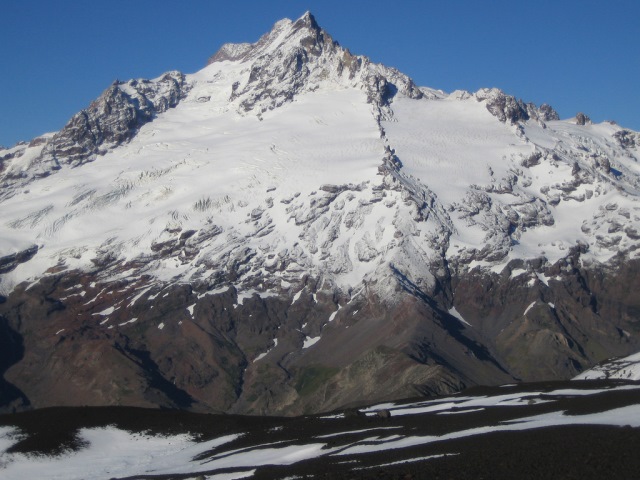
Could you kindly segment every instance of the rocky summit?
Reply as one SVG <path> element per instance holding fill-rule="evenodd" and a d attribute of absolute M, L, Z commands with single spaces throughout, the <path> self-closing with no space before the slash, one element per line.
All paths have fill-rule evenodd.
<path fill-rule="evenodd" d="M 296 21 L 282 20 L 255 43 L 223 45 L 196 74 L 170 72 L 154 80 L 117 81 L 61 130 L 0 151 L 0 402 L 4 411 L 53 406 L 108 405 L 178 408 L 200 412 L 294 415 L 422 395 L 453 393 L 470 386 L 572 378 L 607 358 L 632 354 L 640 350 L 640 134 L 611 123 L 593 124 L 584 113 L 561 121 L 551 106 L 526 103 L 496 89 L 448 92 L 417 86 L 408 76 L 343 48 L 308 13 Z"/>

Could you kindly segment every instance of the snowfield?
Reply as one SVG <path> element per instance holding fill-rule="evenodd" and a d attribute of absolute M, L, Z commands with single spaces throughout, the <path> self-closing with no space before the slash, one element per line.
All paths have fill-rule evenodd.
<path fill-rule="evenodd" d="M 213 219 L 226 233 L 221 240 L 237 237 L 245 238 L 255 233 L 255 226 L 244 222 L 254 214 L 270 209 L 268 215 L 280 228 L 272 241 L 281 249 L 291 249 L 299 232 L 280 199 L 307 198 L 323 184 L 341 183 L 366 182 L 376 179 L 377 161 L 383 151 L 375 124 L 361 92 L 345 90 L 304 96 L 270 115 L 262 123 L 254 117 L 242 117 L 234 112 L 219 114 L 186 99 L 183 109 L 169 110 L 154 122 L 145 126 L 131 143 L 101 158 L 99 170 L 91 164 L 40 180 L 38 187 L 4 202 L 2 211 L 9 216 L 0 220 L 15 227 L 0 239 L 0 251 L 9 254 L 39 243 L 41 250 L 29 265 L 20 265 L 9 279 L 3 276 L 4 288 L 42 273 L 54 262 L 64 261 L 68 268 L 84 267 L 106 243 L 127 260 L 149 253 L 152 243 L 164 241 L 170 229 L 199 229 Z M 169 279 L 193 271 L 193 266 L 165 260 L 154 267 L 157 277 Z M 256 239 L 254 248 L 272 247 L 263 240 Z"/>
<path fill-rule="evenodd" d="M 611 360 L 598 365 L 593 368 L 582 373 L 574 378 L 576 380 L 615 379 L 620 379 L 640 381 L 640 352 L 624 358 Z"/>

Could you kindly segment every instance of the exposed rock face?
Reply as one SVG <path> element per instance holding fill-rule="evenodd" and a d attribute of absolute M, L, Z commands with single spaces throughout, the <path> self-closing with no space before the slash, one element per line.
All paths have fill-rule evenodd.
<path fill-rule="evenodd" d="M 560 120 L 560 118 L 558 114 L 550 105 L 546 104 L 542 104 L 539 108 L 537 113 L 539 118 L 543 121 L 547 121 Z M 531 116 L 531 111 L 530 114 Z"/>
<path fill-rule="evenodd" d="M 174 72 L 152 81 L 118 82 L 56 134 L 0 151 L 0 222 L 7 233 L 0 238 L 0 362 L 4 409 L 76 404 L 158 406 L 205 411 L 290 415 L 421 394 L 449 393 L 474 384 L 497 384 L 519 380 L 570 378 L 602 359 L 640 350 L 640 306 L 637 301 L 640 223 L 638 134 L 609 124 L 583 126 L 561 121 L 552 107 L 527 104 L 496 89 L 451 93 L 416 86 L 406 75 L 346 51 L 308 14 L 296 21 L 282 20 L 255 44 L 224 45 L 204 70 L 190 76 Z"/>
<path fill-rule="evenodd" d="M 4 374 L 9 367 L 21 360 L 24 352 L 24 347 L 22 343 L 22 337 L 16 331 L 9 327 L 7 320 L 0 316 L 0 344 L 2 348 L 0 352 L 0 379 L 0 411 L 5 412 L 12 412 L 25 409 L 30 406 L 30 402 L 23 392 L 18 389 L 4 378 Z M 4 303 L 5 298 L 0 295 L 0 304 Z"/>
<path fill-rule="evenodd" d="M 583 126 L 589 123 L 591 123 L 591 119 L 588 116 L 581 112 L 579 112 L 576 116 L 576 121 L 577 125 L 579 125 Z"/>
<path fill-rule="evenodd" d="M 155 115 L 175 106 L 186 95 L 184 75 L 178 72 L 170 72 L 153 81 L 145 80 L 131 80 L 125 83 L 116 82 L 85 110 L 75 115 L 63 129 L 48 142 L 41 155 L 39 161 L 51 163 L 58 167 L 62 164 L 77 166 L 93 159 L 98 154 L 115 147 L 133 138 L 140 126 L 152 120 Z"/>
<path fill-rule="evenodd" d="M 319 83 L 329 80 L 345 86 L 359 86 L 366 89 L 369 102 L 376 106 L 380 115 L 389 115 L 388 104 L 397 91 L 412 98 L 419 99 L 423 95 L 410 78 L 395 70 L 379 65 L 374 65 L 365 57 L 353 55 L 334 41 L 328 33 L 320 28 L 312 15 L 308 13 L 295 22 L 284 20 L 276 23 L 272 31 L 266 34 L 256 44 L 226 44 L 209 60 L 209 64 L 225 61 L 242 61 L 250 64 L 249 75 L 245 82 L 234 83 L 230 100 L 237 100 L 240 111 L 261 113 L 278 107 L 294 98 L 298 94 L 308 89 L 315 89 Z"/>
<path fill-rule="evenodd" d="M 16 268 L 20 264 L 28 261 L 38 252 L 38 247 L 34 245 L 34 246 L 19 252 L 4 256 L 5 257 L 0 257 L 0 274 L 8 273 Z"/>
<path fill-rule="evenodd" d="M 476 93 L 478 100 L 486 100 L 487 109 L 502 122 L 507 122 L 514 124 L 520 121 L 525 121 L 529 119 L 529 115 L 527 111 L 527 107 L 522 100 L 517 99 L 504 93 L 497 89 L 483 89 Z"/>
<path fill-rule="evenodd" d="M 621 130 L 613 134 L 613 135 L 622 147 L 629 149 L 634 149 L 640 142 L 640 137 L 638 133 L 632 132 L 628 130 Z"/>
<path fill-rule="evenodd" d="M 117 81 L 106 90 L 86 109 L 74 115 L 64 128 L 52 136 L 37 137 L 27 145 L 18 145 L 4 154 L 0 148 L 0 173 L 3 174 L 4 187 L 20 188 L 30 178 L 47 176 L 66 165 L 76 167 L 89 162 L 133 138 L 141 126 L 151 121 L 159 114 L 177 105 L 186 95 L 189 88 L 181 72 L 169 72 L 154 80 L 137 79 L 126 82 Z M 9 161 L 23 157 L 26 147 L 30 148 L 32 152 L 26 165 L 18 165 L 13 169 L 5 168 Z M 0 198 L 10 196 L 13 192 L 8 189 L 0 193 Z"/>

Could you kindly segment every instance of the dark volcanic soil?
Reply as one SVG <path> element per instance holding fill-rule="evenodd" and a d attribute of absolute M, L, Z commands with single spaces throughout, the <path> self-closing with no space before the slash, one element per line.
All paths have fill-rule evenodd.
<path fill-rule="evenodd" d="M 330 448 L 361 444 L 374 444 L 372 436 L 384 441 L 395 436 L 408 437 L 440 436 L 449 433 L 501 424 L 505 421 L 559 411 L 575 416 L 604 412 L 627 406 L 640 404 L 640 386 L 636 383 L 572 382 L 535 384 L 498 388 L 475 388 L 462 393 L 459 397 L 487 398 L 520 392 L 525 401 L 520 405 L 498 406 L 457 414 L 425 413 L 395 416 L 392 408 L 390 418 L 358 414 L 355 410 L 339 418 L 316 416 L 288 418 L 196 414 L 172 410 L 155 410 L 117 407 L 53 408 L 0 416 L 0 425 L 16 425 L 26 436 L 14 446 L 9 451 L 56 455 L 66 450 L 85 447 L 76 435 L 80 428 L 112 425 L 128 431 L 161 434 L 191 433 L 200 441 L 235 433 L 245 434 L 222 448 L 222 453 L 244 448 L 249 459 L 256 447 L 268 444 L 294 445 L 323 442 Z M 640 428 L 594 425 L 570 425 L 505 432 L 488 432 L 416 446 L 355 455 L 334 455 L 305 460 L 286 466 L 259 466 L 252 478 L 265 479 L 295 477 L 329 479 L 577 479 L 636 479 L 640 471 Z M 167 476 L 137 476 L 128 478 L 194 479 L 196 474 Z M 587 390 L 583 395 L 551 393 L 566 388 Z M 237 468 L 205 472 L 209 475 L 244 471 Z M 622 385 L 630 389 L 610 391 L 610 387 Z M 602 393 L 592 393 L 595 388 L 603 389 Z M 547 402 L 528 402 L 533 398 Z M 449 412 L 457 412 L 455 405 Z"/>

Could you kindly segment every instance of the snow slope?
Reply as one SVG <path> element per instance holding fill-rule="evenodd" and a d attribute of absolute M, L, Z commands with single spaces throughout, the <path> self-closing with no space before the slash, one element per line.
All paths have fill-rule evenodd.
<path fill-rule="evenodd" d="M 574 380 L 590 380 L 611 378 L 612 379 L 620 379 L 640 381 L 640 352 L 627 357 L 608 361 L 594 367 L 582 373 L 574 378 Z"/>

